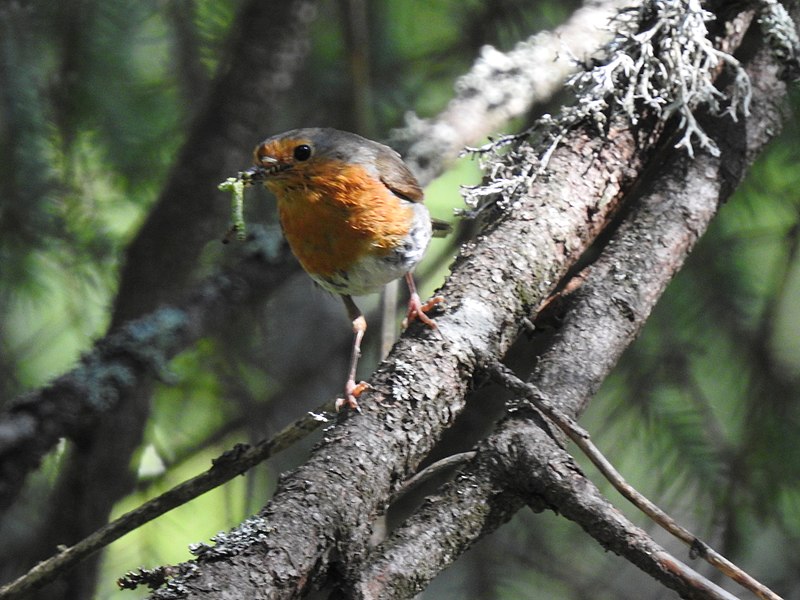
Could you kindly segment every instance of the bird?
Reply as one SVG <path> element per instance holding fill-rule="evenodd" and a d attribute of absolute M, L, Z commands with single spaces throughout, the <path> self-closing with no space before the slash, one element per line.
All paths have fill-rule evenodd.
<path fill-rule="evenodd" d="M 397 152 L 388 146 L 352 133 L 331 128 L 312 127 L 295 129 L 267 138 L 256 146 L 253 155 L 253 167 L 239 174 L 249 184 L 259 181 L 275 195 L 281 228 L 293 253 L 309 276 L 325 290 L 341 296 L 352 325 L 353 341 L 344 395 L 335 402 L 337 411 L 343 406 L 359 411 L 357 399 L 369 385 L 355 380 L 361 344 L 367 327 L 366 319 L 352 297 L 378 292 L 388 282 L 404 277 L 409 290 L 408 310 L 404 325 L 416 319 L 433 330 L 438 326 L 427 313 L 444 300 L 440 295 L 422 303 L 415 285 L 412 271 L 423 257 L 432 237 L 445 235 L 452 229 L 448 223 L 431 217 L 423 202 L 423 192 L 417 180 Z"/>

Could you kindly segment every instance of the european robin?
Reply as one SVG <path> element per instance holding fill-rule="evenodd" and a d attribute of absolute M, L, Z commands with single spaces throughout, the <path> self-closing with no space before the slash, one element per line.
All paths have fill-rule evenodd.
<path fill-rule="evenodd" d="M 404 276 L 410 293 L 406 323 L 416 319 L 436 330 L 436 323 L 425 313 L 444 299 L 438 296 L 422 304 L 411 272 L 422 258 L 434 233 L 446 233 L 451 228 L 447 223 L 432 219 L 423 203 L 423 193 L 417 181 L 397 152 L 387 146 L 351 133 L 329 128 L 305 128 L 292 130 L 266 139 L 254 150 L 254 167 L 243 173 L 248 183 L 260 180 L 276 197 L 281 226 L 292 251 L 311 278 L 328 291 L 341 295 L 352 323 L 354 338 L 344 398 L 336 400 L 337 409 L 344 405 L 358 410 L 357 398 L 367 386 L 354 380 L 361 342 L 366 330 L 366 319 L 351 297 L 375 292 L 394 279 Z"/>

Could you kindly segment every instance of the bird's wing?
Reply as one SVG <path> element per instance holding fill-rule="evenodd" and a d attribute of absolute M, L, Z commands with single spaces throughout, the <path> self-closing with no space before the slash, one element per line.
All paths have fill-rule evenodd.
<path fill-rule="evenodd" d="M 423 202 L 423 191 L 416 179 L 397 153 L 388 147 L 383 147 L 375 157 L 375 161 L 381 181 L 397 196 L 415 202 Z"/>

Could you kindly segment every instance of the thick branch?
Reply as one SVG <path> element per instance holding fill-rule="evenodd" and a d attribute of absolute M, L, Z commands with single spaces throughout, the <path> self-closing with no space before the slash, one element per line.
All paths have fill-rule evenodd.
<path fill-rule="evenodd" d="M 740 125 L 721 119 L 703 125 L 716 139 L 722 151 L 720 159 L 704 155 L 692 161 L 682 156 L 663 167 L 661 175 L 654 174 L 650 189 L 644 192 L 577 292 L 569 300 L 570 306 L 552 347 L 541 357 L 531 379 L 566 414 L 578 416 L 620 356 L 638 332 L 661 294 L 719 207 L 728 198 L 764 145 L 779 131 L 786 86 L 778 77 L 779 66 L 763 51 L 751 61 L 748 71 L 755 85 L 752 115 Z M 527 435 L 543 436 L 534 425 L 523 425 L 517 415 L 500 427 L 483 447 L 490 456 L 477 459 L 444 494 L 427 503 L 371 555 L 356 576 L 356 595 L 361 598 L 410 597 L 477 540 L 511 517 L 520 504 L 512 499 L 522 494 L 530 502 L 517 483 L 522 481 L 540 491 L 548 506 L 575 520 L 599 541 L 686 597 L 716 597 L 696 594 L 693 582 L 676 578 L 674 570 L 647 550 L 648 544 L 636 534 L 631 545 L 623 545 L 625 527 L 609 538 L 602 524 L 622 518 L 608 509 L 582 512 L 581 506 L 597 497 L 590 488 L 564 493 L 567 482 L 559 487 L 557 480 L 549 482 L 563 495 L 556 497 L 547 483 L 530 475 L 533 471 L 551 480 L 537 452 L 527 452 L 528 469 L 518 454 L 526 448 L 525 436 L 518 436 L 518 446 L 503 441 L 514 429 L 527 428 Z M 559 451 L 550 441 L 548 453 Z M 502 480 L 512 485 L 497 484 Z"/>
<path fill-rule="evenodd" d="M 549 399 L 542 395 L 541 391 L 533 385 L 523 382 L 510 369 L 491 359 L 488 368 L 493 378 L 528 401 L 574 442 L 618 492 L 657 524 L 689 547 L 691 556 L 700 556 L 728 577 L 765 600 L 781 600 L 779 596 L 684 527 L 649 499 L 630 485 L 611 463 L 592 442 L 588 433 L 571 418 L 560 412 Z M 594 525 L 590 520 L 585 526 Z"/>
<path fill-rule="evenodd" d="M 607 149 L 583 131 L 554 156 L 552 185 L 537 184 L 516 212 L 505 216 L 476 245 L 465 250 L 442 292 L 448 300 L 447 313 L 437 318 L 444 339 L 429 332 L 422 337 L 404 336 L 371 381 L 373 391 L 364 396 L 363 411 L 328 433 L 324 443 L 307 462 L 281 483 L 274 499 L 259 516 L 249 520 L 210 550 L 193 577 L 174 583 L 157 597 L 168 598 L 174 589 L 189 590 L 189 597 L 202 598 L 209 589 L 255 598 L 277 598 L 293 596 L 324 578 L 337 533 L 362 538 L 373 516 L 382 509 L 392 490 L 407 477 L 462 409 L 479 353 L 502 356 L 517 335 L 519 319 L 540 302 L 590 241 L 622 191 L 630 165 L 642 165 L 634 155 L 631 137 L 626 131 L 614 134 L 620 145 Z M 341 497 L 342 484 L 347 486 L 347 498 Z M 517 242 L 524 238 L 531 242 L 521 247 Z M 597 216 L 587 225 L 586 214 Z M 408 333 L 418 335 L 421 330 L 414 328 Z M 595 152 L 605 160 L 593 160 Z M 581 169 L 591 174 L 580 178 Z"/>
<path fill-rule="evenodd" d="M 536 105 L 545 103 L 562 88 L 565 80 L 579 68 L 578 60 L 587 60 L 611 38 L 610 22 L 620 9 L 634 3 L 630 0 L 587 0 L 582 8 L 575 11 L 566 22 L 552 30 L 538 33 L 519 43 L 510 52 L 502 53 L 487 45 L 468 73 L 459 78 L 455 86 L 455 95 L 443 112 L 431 119 L 421 119 L 412 114 L 408 114 L 406 127 L 394 133 L 393 139 L 402 150 L 406 161 L 420 180 L 426 183 L 440 175 L 448 162 L 453 160 L 465 147 L 497 131 L 512 119 L 524 116 Z"/>
<path fill-rule="evenodd" d="M 591 241 L 644 161 L 646 150 L 637 154 L 630 130 L 612 132 L 609 146 L 580 130 L 551 160 L 552 180 L 535 185 L 512 213 L 504 215 L 476 244 L 463 250 L 448 283 L 441 291 L 448 301 L 446 313 L 437 319 L 443 337 L 412 327 L 371 380 L 372 391 L 364 395 L 363 411 L 331 431 L 309 461 L 283 480 L 272 502 L 261 513 L 218 542 L 196 566 L 193 576 L 172 584 L 156 597 L 168 598 L 174 589 L 186 590 L 192 598 L 208 597 L 208 590 L 255 598 L 292 597 L 324 579 L 337 535 L 363 539 L 369 522 L 382 508 L 394 488 L 408 477 L 464 406 L 464 398 L 480 354 L 502 356 L 517 335 L 520 319 L 538 305 Z M 347 486 L 347 498 L 342 497 L 342 484 Z M 595 215 L 587 224 L 586 214 Z"/>

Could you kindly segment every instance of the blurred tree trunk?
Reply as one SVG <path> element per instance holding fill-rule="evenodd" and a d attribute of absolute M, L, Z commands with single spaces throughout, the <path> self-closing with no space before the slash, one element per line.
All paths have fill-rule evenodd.
<path fill-rule="evenodd" d="M 219 238 L 229 217 L 226 204 L 220 203 L 216 184 L 247 162 L 255 131 L 271 130 L 264 106 L 275 102 L 302 64 L 305 57 L 309 24 L 314 14 L 314 2 L 309 0 L 245 2 L 233 26 L 229 54 L 220 61 L 219 73 L 206 95 L 204 105 L 192 122 L 187 138 L 156 204 L 127 251 L 110 328 L 114 329 L 126 322 L 180 297 L 197 267 L 199 254 L 208 241 Z M 49 509 L 29 554 L 14 556 L 22 564 L 32 564 L 54 553 L 57 545 L 75 543 L 107 522 L 112 506 L 135 488 L 136 474 L 131 467 L 135 451 L 139 448 L 150 411 L 152 385 L 151 381 L 121 399 L 112 414 L 106 415 L 74 441 L 51 496 Z M 96 583 L 97 557 L 41 592 L 41 598 L 90 598 Z M 199 65 L 183 65 L 187 93 L 197 95 Z M 180 57 L 189 60 L 185 46 Z M 176 4 L 177 11 L 186 5 Z"/>

